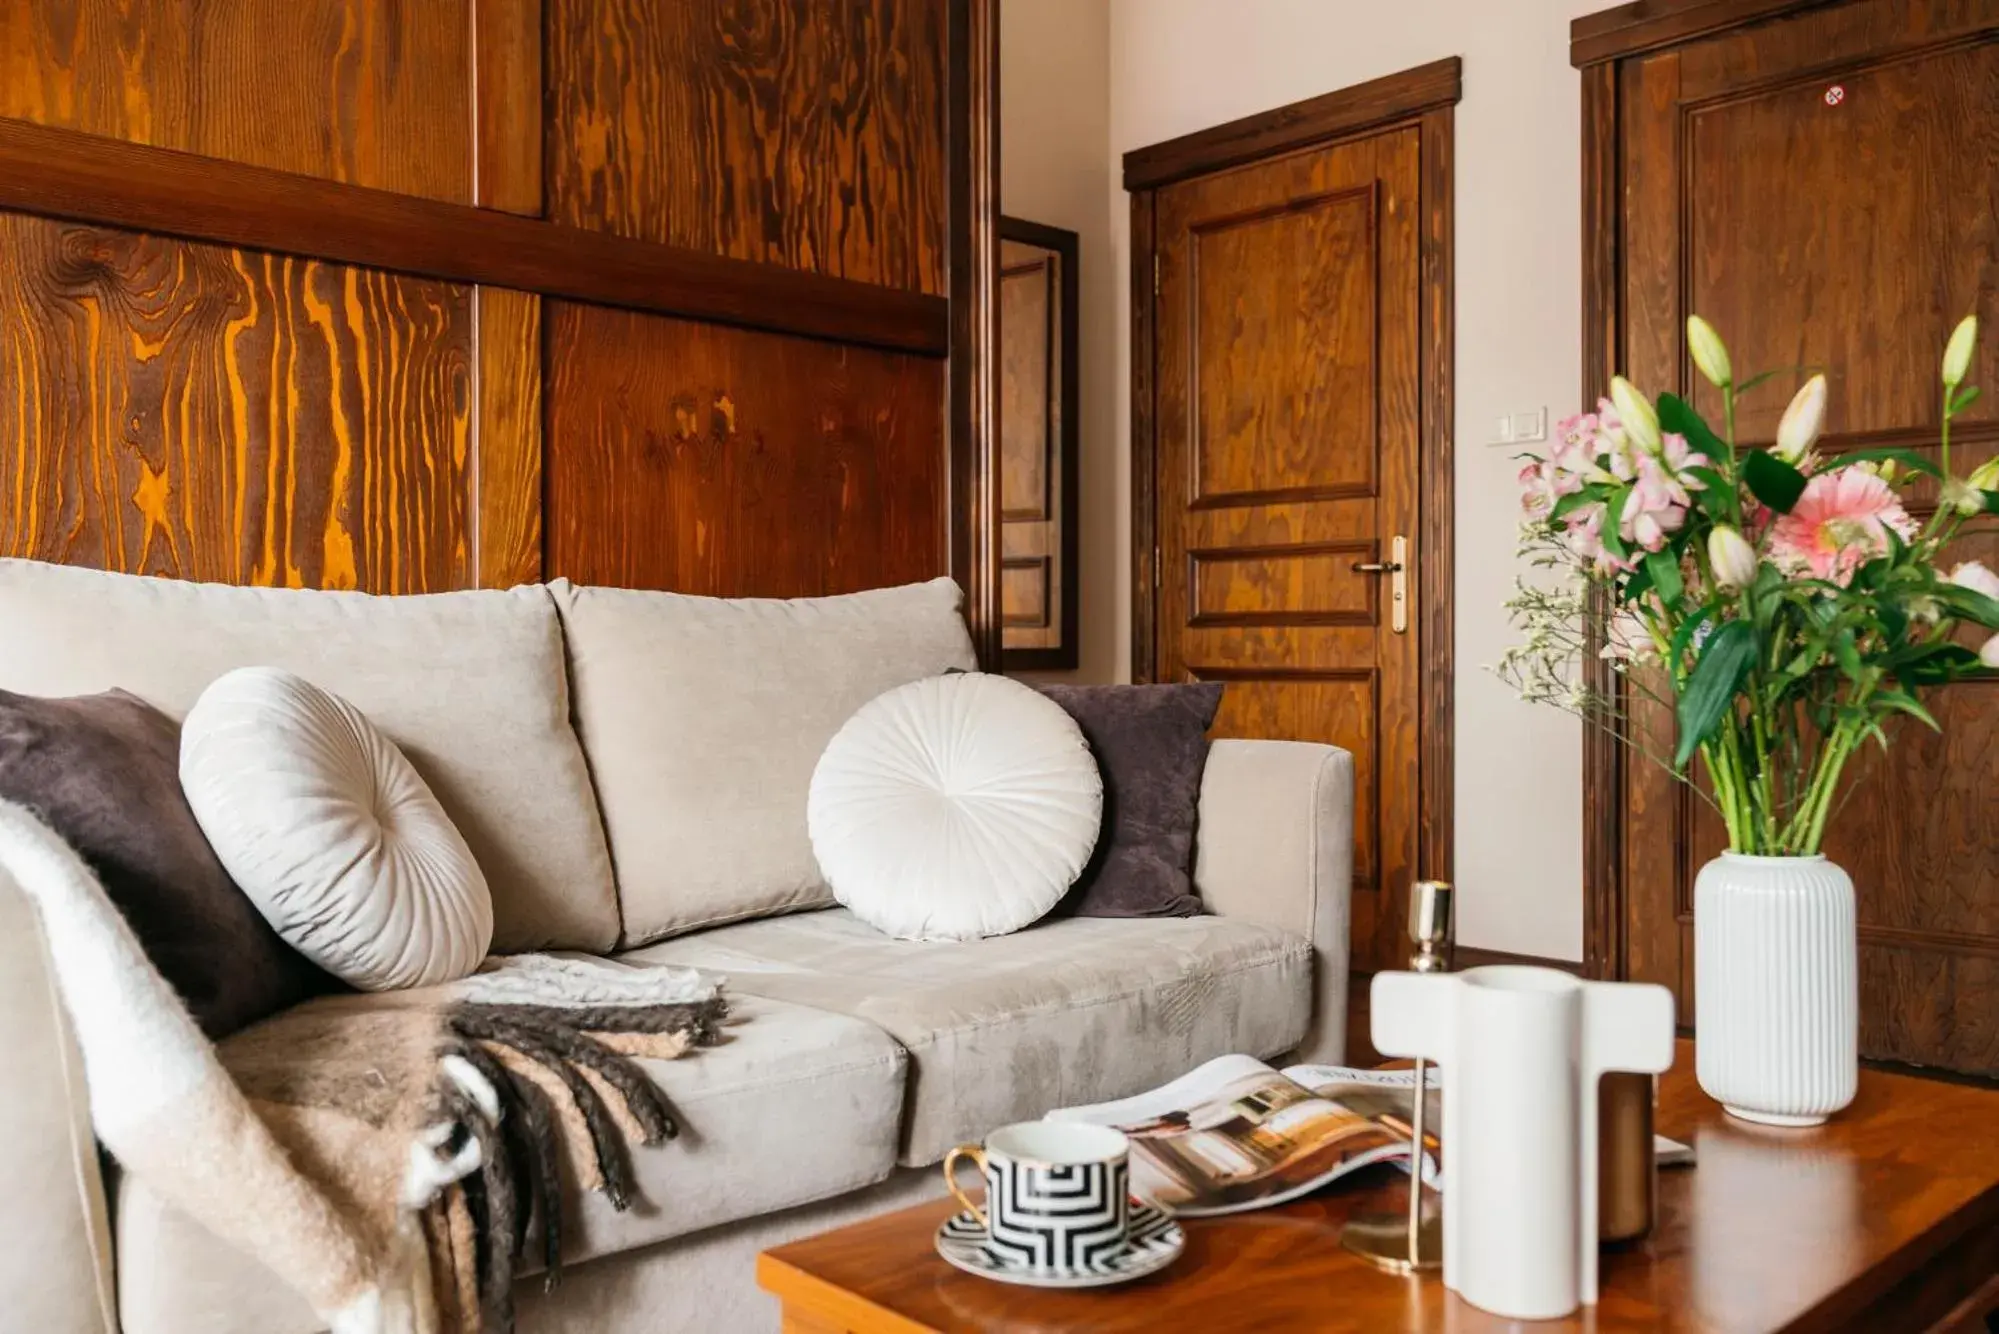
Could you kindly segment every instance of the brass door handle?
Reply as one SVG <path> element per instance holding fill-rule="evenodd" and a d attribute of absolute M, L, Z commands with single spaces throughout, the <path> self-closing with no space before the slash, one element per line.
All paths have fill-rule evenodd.
<path fill-rule="evenodd" d="M 1395 634 L 1407 633 L 1409 616 L 1409 602 L 1407 578 L 1408 545 L 1405 537 L 1398 535 L 1391 539 L 1391 560 L 1355 563 L 1351 568 L 1357 573 L 1390 575 L 1391 629 Z"/>

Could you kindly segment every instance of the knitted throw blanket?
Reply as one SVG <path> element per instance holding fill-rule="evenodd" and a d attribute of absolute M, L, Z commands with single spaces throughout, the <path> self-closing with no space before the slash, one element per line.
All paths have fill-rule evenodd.
<path fill-rule="evenodd" d="M 512 1327 L 511 1285 L 518 1267 L 532 1260 L 554 1277 L 560 1265 L 564 1176 L 625 1209 L 637 1194 L 630 1155 L 676 1134 L 668 1103 L 634 1058 L 669 1059 L 713 1039 L 726 1007 L 717 988 L 690 970 L 640 967 L 580 956 L 528 955 L 492 961 L 476 976 L 437 988 L 316 999 L 211 1046 L 151 962 L 87 865 L 27 809 L 0 801 L 0 867 L 37 904 L 59 990 L 82 1053 L 95 1134 L 120 1163 L 166 1201 L 290 1282 L 337 1334 L 503 1334 Z"/>

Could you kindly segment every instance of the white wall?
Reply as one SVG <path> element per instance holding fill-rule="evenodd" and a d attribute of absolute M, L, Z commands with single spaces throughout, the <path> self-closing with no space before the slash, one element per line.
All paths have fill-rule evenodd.
<path fill-rule="evenodd" d="M 1129 679 L 1128 208 L 1118 169 L 1124 151 L 1448 56 L 1464 58 L 1465 95 L 1456 112 L 1456 614 L 1456 876 L 1461 892 L 1460 940 L 1469 945 L 1576 960 L 1581 952 L 1580 734 L 1570 718 L 1520 704 L 1484 670 L 1511 639 L 1499 604 L 1509 591 L 1516 508 L 1511 450 L 1485 444 L 1500 414 L 1543 406 L 1553 419 L 1574 410 L 1579 394 L 1579 84 L 1566 56 L 1568 19 L 1608 3 L 1604 0 L 1063 0 L 1002 0 L 1002 203 L 1007 212 L 1074 229 L 1082 235 L 1082 680 Z"/>
<path fill-rule="evenodd" d="M 1110 151 L 1109 0 L 1001 0 L 1001 204 L 1006 214 L 1075 231 L 1079 236 L 1079 478 L 1080 504 L 1079 667 L 1073 673 L 1029 673 L 1035 679 L 1105 682 L 1130 678 L 1119 670 L 1127 654 L 1129 591 L 1123 586 L 1116 515 L 1125 502 L 1128 447 L 1120 443 L 1116 405 L 1126 391 L 1117 364 L 1116 324 L 1122 317 L 1123 259 L 1113 252 L 1112 217 L 1123 205 Z"/>

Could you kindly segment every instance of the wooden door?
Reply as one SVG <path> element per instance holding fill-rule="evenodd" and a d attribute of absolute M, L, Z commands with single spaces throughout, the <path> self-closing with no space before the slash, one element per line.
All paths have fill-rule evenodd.
<path fill-rule="evenodd" d="M 1228 683 L 1214 735 L 1332 742 L 1355 755 L 1354 966 L 1390 966 L 1405 952 L 1396 905 L 1414 873 L 1417 858 L 1419 658 L 1415 597 L 1418 529 L 1420 131 L 1410 126 L 1168 185 L 1156 194 L 1157 590 L 1155 679 Z M 1400 578 L 1364 567 L 1391 564 L 1399 537 L 1406 569 Z M 1398 617 L 1394 589 L 1406 590 Z"/>
<path fill-rule="evenodd" d="M 1975 309 L 1987 331 L 1972 377 L 1988 394 L 1954 433 L 1953 468 L 1962 474 L 1999 445 L 1999 0 L 1871 0 L 1822 8 L 1625 59 L 1609 75 L 1621 113 L 1621 364 L 1647 390 L 1677 390 L 1719 421 L 1719 394 L 1692 372 L 1681 334 L 1687 313 L 1702 313 L 1728 338 L 1738 372 L 1804 366 L 1825 370 L 1830 384 L 1825 453 L 1892 444 L 1934 450 L 1939 413 L 1938 354 L 1953 323 Z M 1999 1074 L 1999 687 L 1983 681 L 1947 687 L 1931 704 L 1943 731 L 1903 725 L 1888 752 L 1867 748 L 1825 851 L 1852 874 L 1860 898 L 1862 1054 Z M 1622 804 L 1623 971 L 1676 988 L 1683 1019 L 1693 1019 L 1692 881 L 1701 864 L 1726 844 L 1718 818 L 1652 765 L 1630 762 Z M 1767 443 L 1800 375 L 1785 372 L 1747 401 L 1738 418 L 1744 442 Z M 1999 540 L 1990 531 L 1966 540 L 1957 558 L 1999 563 Z M 1655 712 L 1646 723 L 1665 734 L 1671 721 Z"/>

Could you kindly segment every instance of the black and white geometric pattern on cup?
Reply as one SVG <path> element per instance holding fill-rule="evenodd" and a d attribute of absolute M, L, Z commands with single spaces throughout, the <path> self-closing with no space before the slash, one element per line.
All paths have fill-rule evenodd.
<path fill-rule="evenodd" d="M 1019 1263 L 1045 1270 L 1066 1271 L 1089 1269 L 1125 1247 L 1129 1219 L 1128 1164 L 1122 1160 L 1042 1167 L 1005 1160 L 993 1162 L 997 1199 L 988 1203 L 991 1226 L 989 1245 Z"/>
<path fill-rule="evenodd" d="M 1184 1246 L 1184 1232 L 1169 1212 L 1139 1201 L 1130 1205 L 1130 1232 L 1125 1246 L 1102 1254 L 1085 1265 L 1059 1273 L 1107 1278 L 1151 1272 Z M 974 1215 L 965 1211 L 940 1227 L 939 1242 L 961 1266 L 1002 1279 L 1033 1269 L 1032 1262 L 996 1248 Z"/>

